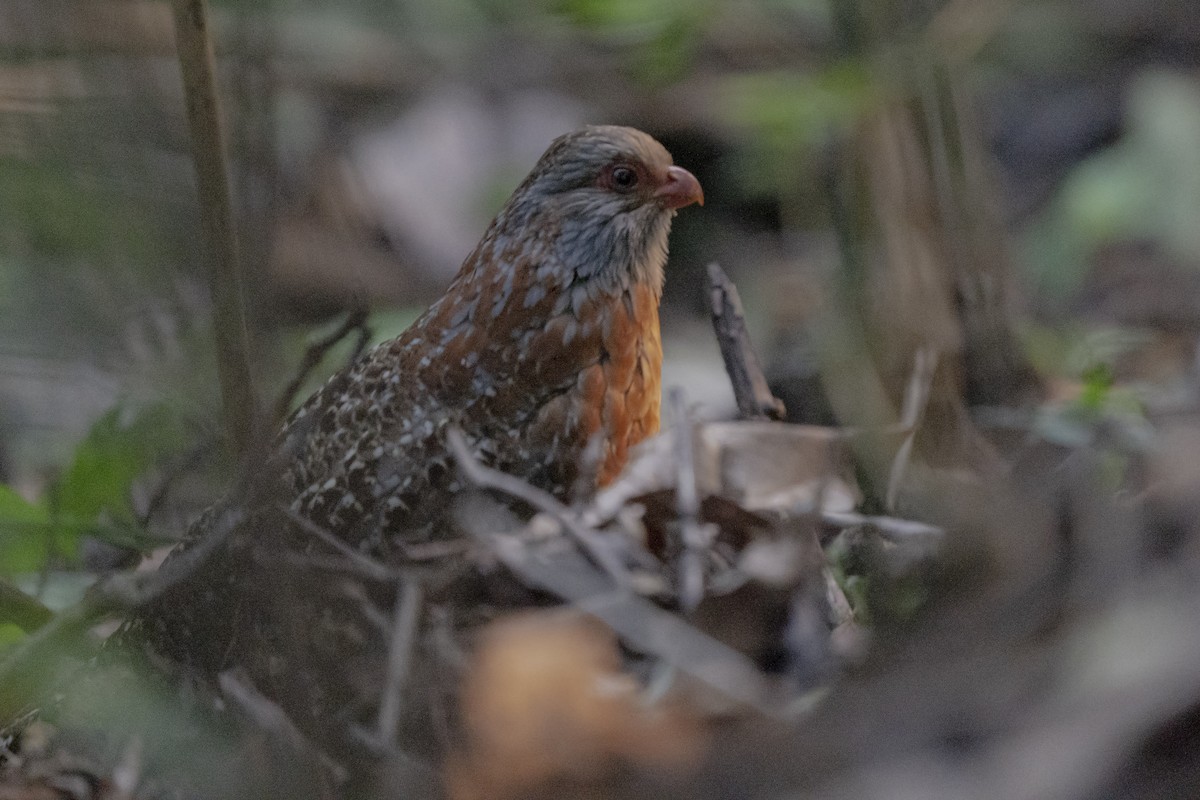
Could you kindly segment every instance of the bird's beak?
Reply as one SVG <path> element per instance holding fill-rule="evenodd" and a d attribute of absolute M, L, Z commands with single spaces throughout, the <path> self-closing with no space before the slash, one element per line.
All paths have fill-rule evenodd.
<path fill-rule="evenodd" d="M 674 210 L 687 206 L 693 203 L 703 205 L 704 199 L 703 191 L 697 179 L 686 169 L 676 166 L 670 166 L 667 170 L 667 179 L 654 193 L 654 197 L 666 208 Z"/>

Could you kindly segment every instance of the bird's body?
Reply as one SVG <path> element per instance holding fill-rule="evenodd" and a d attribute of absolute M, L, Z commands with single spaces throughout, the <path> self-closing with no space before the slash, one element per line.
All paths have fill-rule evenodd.
<path fill-rule="evenodd" d="M 284 464 L 283 499 L 276 493 L 273 474 L 257 482 L 254 496 L 212 507 L 193 527 L 178 555 L 208 540 L 216 548 L 184 568 L 195 570 L 140 609 L 110 641 L 112 653 L 146 649 L 209 680 L 236 667 L 312 736 L 324 742 L 360 729 L 377 716 L 389 646 L 378 634 L 377 608 L 394 600 L 394 589 L 341 570 L 326 571 L 310 531 L 279 511 L 280 498 L 310 521 L 388 563 L 395 544 L 418 529 L 432 530 L 451 503 L 457 477 L 445 434 L 453 427 L 461 430 L 479 458 L 564 498 L 583 479 L 603 484 L 624 464 L 629 448 L 657 429 L 662 356 L 657 316 L 670 222 L 677 208 L 702 200 L 699 184 L 653 138 L 629 128 L 591 127 L 557 139 L 489 226 L 444 295 L 398 338 L 379 345 L 333 378 L 293 414 L 281 435 L 277 463 Z M 585 451 L 597 453 L 594 471 L 582 467 Z"/>
<path fill-rule="evenodd" d="M 457 488 L 444 434 L 451 427 L 461 429 L 482 460 L 562 496 L 578 481 L 584 450 L 596 440 L 594 479 L 603 484 L 620 471 L 630 447 L 658 429 L 662 354 L 658 315 L 670 222 L 677 208 L 703 200 L 698 182 L 685 170 L 673 166 L 666 150 L 650 136 L 629 128 L 598 125 L 559 138 L 501 210 L 444 295 L 398 338 L 380 345 L 326 385 L 294 414 L 283 434 L 296 454 L 288 475 L 295 510 L 352 540 L 378 537 L 378 533 L 421 526 L 445 509 L 448 493 Z"/>

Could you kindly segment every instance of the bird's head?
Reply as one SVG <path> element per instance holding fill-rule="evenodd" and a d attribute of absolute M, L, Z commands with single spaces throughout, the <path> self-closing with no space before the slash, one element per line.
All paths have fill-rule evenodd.
<path fill-rule="evenodd" d="M 637 129 L 615 126 L 590 126 L 555 139 L 497 218 L 497 223 L 546 233 L 553 256 L 562 267 L 574 273 L 571 279 L 597 281 L 614 289 L 633 280 L 661 288 L 670 222 L 677 210 L 693 203 L 703 204 L 703 192 L 697 179 L 685 169 L 673 165 L 671 155 L 658 141 Z"/>

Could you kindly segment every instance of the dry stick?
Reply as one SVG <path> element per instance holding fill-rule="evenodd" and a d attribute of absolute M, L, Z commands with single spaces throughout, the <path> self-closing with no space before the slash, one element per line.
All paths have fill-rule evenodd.
<path fill-rule="evenodd" d="M 255 549 L 252 554 L 255 564 L 268 568 L 284 565 L 305 569 L 332 573 L 352 575 L 376 583 L 394 583 L 395 576 L 384 577 L 375 571 L 364 567 L 358 563 L 333 555 L 323 556 L 307 555 L 291 551 L 277 552 L 273 550 Z"/>
<path fill-rule="evenodd" d="M 398 572 L 370 558 L 347 544 L 331 532 L 279 502 L 275 508 L 302 530 L 314 536 L 329 545 L 372 577 L 378 580 L 392 580 L 399 576 Z"/>
<path fill-rule="evenodd" d="M 223 141 L 222 127 L 216 92 L 214 58 L 205 0 L 174 0 L 176 42 L 181 69 L 196 172 L 200 212 L 210 263 L 209 275 L 214 307 L 214 331 L 226 431 L 236 453 L 244 454 L 252 441 L 257 406 L 251 377 L 247 328 L 243 305 L 242 280 L 238 259 Z"/>
<path fill-rule="evenodd" d="M 731 382 L 740 416 L 744 419 L 767 419 L 782 420 L 785 415 L 784 404 L 770 390 L 748 334 L 741 302 L 736 287 L 717 263 L 713 262 L 708 265 L 712 321 L 727 373 Z"/>
<path fill-rule="evenodd" d="M 933 378 L 937 363 L 937 354 L 931 347 L 920 348 L 915 354 L 913 371 L 906 390 L 901 413 L 901 426 L 909 431 L 892 461 L 885 497 L 885 507 L 890 511 L 895 511 L 899 493 L 911 456 L 919 423 L 924 414 L 931 394 Z"/>
<path fill-rule="evenodd" d="M 405 561 L 414 563 L 425 562 L 457 557 L 464 555 L 471 549 L 472 543 L 464 538 L 414 543 L 412 544 L 401 542 L 397 544 L 399 553 Z"/>
<path fill-rule="evenodd" d="M 499 491 L 524 502 L 556 519 L 581 546 L 596 565 L 600 567 L 621 587 L 629 585 L 629 572 L 599 538 L 598 533 L 584 525 L 567 507 L 551 494 L 516 477 L 483 465 L 474 458 L 461 431 L 451 428 L 447 433 L 447 441 L 463 474 L 470 483 L 480 488 Z"/>
<path fill-rule="evenodd" d="M 679 596 L 681 607 L 686 611 L 692 611 L 703 598 L 705 586 L 705 559 L 711 538 L 699 519 L 700 503 L 695 470 L 692 426 L 683 390 L 673 386 L 667 394 L 673 417 L 674 450 L 677 470 L 676 503 L 684 549 L 680 561 L 680 579 Z"/>
<path fill-rule="evenodd" d="M 347 779 L 346 768 L 312 743 L 282 708 L 248 681 L 236 668 L 218 674 L 218 684 L 224 697 L 239 708 L 267 737 L 266 741 L 287 759 L 287 767 L 301 772 L 289 772 L 289 777 L 298 786 L 307 781 L 315 781 L 314 794 L 318 797 L 334 797 L 331 780 L 340 781 Z"/>
<path fill-rule="evenodd" d="M 142 739 L 140 735 L 134 734 L 126 746 L 118 762 L 113 768 L 111 774 L 112 793 L 108 796 L 113 800 L 133 800 L 142 778 L 144 757 L 144 748 Z"/>
<path fill-rule="evenodd" d="M 424 600 L 424 594 L 420 582 L 411 576 L 404 576 L 398 592 L 387 659 L 384 693 L 379 708 L 377 736 L 382 747 L 394 746 L 399 726 L 403 690 L 406 683 L 412 656 L 413 645 Z"/>
<path fill-rule="evenodd" d="M 892 517 L 860 514 L 856 512 L 837 512 L 825 511 L 820 514 L 821 523 L 838 532 L 852 526 L 867 525 L 876 528 L 883 537 L 895 543 L 917 542 L 926 541 L 935 544 L 945 539 L 945 530 L 937 526 L 918 521 Z"/>
<path fill-rule="evenodd" d="M 323 359 L 329 350 L 353 331 L 358 330 L 359 336 L 351 355 L 351 363 L 360 356 L 370 338 L 370 330 L 366 327 L 367 309 L 363 306 L 354 307 L 340 327 L 327 336 L 311 344 L 307 349 L 294 377 L 285 388 L 275 403 L 273 419 L 278 422 L 284 419 L 301 387 L 312 371 Z"/>
<path fill-rule="evenodd" d="M 217 444 L 213 437 L 207 435 L 203 441 L 191 448 L 169 468 L 153 490 L 144 512 L 138 515 L 138 524 L 143 529 L 148 529 L 154 516 L 165 502 L 173 488 L 182 477 L 194 469 L 199 462 Z"/>

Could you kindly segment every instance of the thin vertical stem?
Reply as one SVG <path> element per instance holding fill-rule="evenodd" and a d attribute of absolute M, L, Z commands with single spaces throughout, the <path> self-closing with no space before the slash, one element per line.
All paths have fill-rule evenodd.
<path fill-rule="evenodd" d="M 233 450 L 240 455 L 245 451 L 251 439 L 257 408 L 250 371 L 247 326 L 243 304 L 242 277 L 239 265 L 221 123 L 215 84 L 215 61 L 205 0 L 174 0 L 174 12 L 177 48 L 180 62 L 197 179 L 200 212 L 209 264 L 210 285 L 214 309 L 214 333 L 225 426 Z"/>

